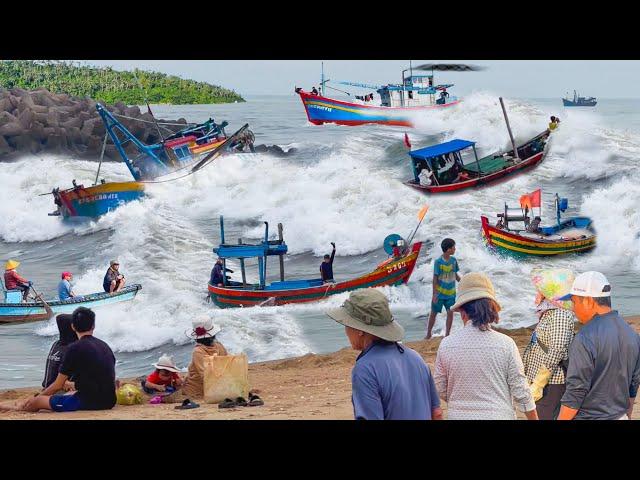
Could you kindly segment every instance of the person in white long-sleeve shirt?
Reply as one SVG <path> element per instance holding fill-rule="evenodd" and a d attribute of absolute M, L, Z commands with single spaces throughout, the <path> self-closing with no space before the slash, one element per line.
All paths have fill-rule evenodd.
<path fill-rule="evenodd" d="M 434 380 L 441 398 L 447 402 L 448 419 L 467 420 L 516 420 L 516 409 L 521 410 L 530 421 L 538 419 L 535 404 L 527 382 L 521 357 L 514 341 L 510 337 L 492 330 L 490 324 L 498 322 L 500 306 L 495 297 L 495 292 L 491 281 L 485 274 L 474 272 L 463 276 L 459 284 L 457 303 L 451 308 L 461 314 L 464 327 L 443 339 L 439 347 L 435 363 Z"/>

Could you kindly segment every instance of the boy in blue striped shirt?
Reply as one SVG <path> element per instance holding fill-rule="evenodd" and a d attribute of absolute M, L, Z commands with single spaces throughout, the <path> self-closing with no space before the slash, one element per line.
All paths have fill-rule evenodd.
<path fill-rule="evenodd" d="M 445 336 L 449 335 L 452 326 L 453 318 L 453 313 L 450 309 L 455 304 L 456 298 L 456 287 L 455 282 L 460 281 L 458 261 L 453 256 L 456 250 L 454 239 L 446 238 L 441 243 L 443 255 L 434 261 L 433 289 L 431 310 L 428 322 L 428 329 L 426 339 L 430 339 L 437 314 L 441 312 L 443 307 L 446 309 L 446 331 Z"/>

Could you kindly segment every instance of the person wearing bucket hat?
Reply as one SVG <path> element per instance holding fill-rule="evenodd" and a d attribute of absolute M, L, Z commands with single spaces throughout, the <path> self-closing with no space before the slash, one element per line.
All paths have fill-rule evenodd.
<path fill-rule="evenodd" d="M 32 285 L 32 282 L 22 277 L 16 272 L 16 268 L 20 265 L 20 262 L 15 260 L 8 260 L 5 265 L 4 282 L 6 290 L 21 290 L 23 295 L 23 301 L 27 301 L 28 293 Z"/>
<path fill-rule="evenodd" d="M 166 355 L 162 355 L 157 363 L 153 364 L 156 370 L 140 383 L 145 393 L 152 394 L 159 392 L 173 392 L 182 385 L 182 379 L 179 374 L 180 370 L 175 364 L 171 356 Z"/>
<path fill-rule="evenodd" d="M 192 322 L 192 331 L 187 335 L 196 341 L 188 371 L 181 390 L 183 394 L 191 398 L 202 398 L 204 394 L 204 366 L 206 358 L 215 355 L 228 355 L 226 348 L 216 339 L 216 335 L 220 332 L 220 328 L 214 326 L 212 319 L 208 316 L 204 315 Z M 180 399 L 176 397 L 175 402 L 171 399 L 166 403 L 180 403 Z"/>
<path fill-rule="evenodd" d="M 569 347 L 575 335 L 574 330 L 576 319 L 572 311 L 570 302 L 556 300 L 569 292 L 575 276 L 571 270 L 563 268 L 555 269 L 534 269 L 530 275 L 537 294 L 535 300 L 538 322 L 529 343 L 522 354 L 525 370 L 540 420 L 555 420 L 560 409 L 560 401 L 565 390 L 565 378 Z"/>
<path fill-rule="evenodd" d="M 576 277 L 568 294 L 557 299 L 561 301 L 571 300 L 576 317 L 583 326 L 574 338 L 569 351 L 569 363 L 566 379 L 566 389 L 561 401 L 559 420 L 588 419 L 621 420 L 631 418 L 634 403 L 640 381 L 640 338 L 617 311 L 611 309 L 611 284 L 601 272 L 589 271 L 581 274 Z"/>
<path fill-rule="evenodd" d="M 443 399 L 448 402 L 448 419 L 476 420 L 516 420 L 514 405 L 530 420 L 537 419 L 536 408 L 528 385 L 519 351 L 513 339 L 491 329 L 490 324 L 498 322 L 500 308 L 491 280 L 483 273 L 473 272 L 463 276 L 459 284 L 457 300 L 451 309 L 460 312 L 464 327 L 442 340 L 437 353 L 434 376 L 436 387 Z"/>
<path fill-rule="evenodd" d="M 378 290 L 368 288 L 352 292 L 340 308 L 325 312 L 328 316 L 345 327 L 346 334 L 353 349 L 361 351 L 352 372 L 352 401 L 355 419 L 376 420 L 419 420 L 442 419 L 439 397 L 429 368 L 419 354 L 411 349 L 398 343 L 404 336 L 404 328 L 393 319 L 386 296 Z"/>

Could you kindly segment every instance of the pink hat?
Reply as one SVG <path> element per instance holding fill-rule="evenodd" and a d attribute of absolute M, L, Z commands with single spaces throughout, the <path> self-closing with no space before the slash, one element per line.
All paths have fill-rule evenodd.
<path fill-rule="evenodd" d="M 62 271 L 61 278 L 63 279 L 67 276 L 71 276 L 72 274 L 71 272 L 65 271 L 63 273 Z"/>

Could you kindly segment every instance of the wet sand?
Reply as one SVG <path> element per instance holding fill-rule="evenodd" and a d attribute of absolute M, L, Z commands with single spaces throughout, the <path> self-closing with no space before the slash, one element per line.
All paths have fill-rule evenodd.
<path fill-rule="evenodd" d="M 348 420 L 353 418 L 350 375 L 357 353 L 350 349 L 343 349 L 337 352 L 322 355 L 310 354 L 294 358 L 251 364 L 248 369 L 251 388 L 257 390 L 266 405 L 255 407 L 240 407 L 229 409 L 219 409 L 217 405 L 209 405 L 199 401 L 200 408 L 188 410 L 175 410 L 175 405 L 167 404 L 154 405 L 146 403 L 140 405 L 126 406 L 119 405 L 108 411 L 84 411 L 64 413 L 43 412 L 35 413 L 8 411 L 0 411 L 0 419 L 86 419 L 99 420 L 122 419 L 148 420 L 191 419 L 205 420 L 216 419 L 319 419 L 341 419 Z M 406 344 L 421 354 L 432 370 L 441 337 Z M 522 353 L 531 336 L 532 327 L 501 331 L 514 339 Z M 18 399 L 36 393 L 40 388 L 23 388 L 0 391 L 0 403 Z M 625 317 L 636 331 L 640 333 L 640 316 Z M 636 403 L 632 419 L 640 419 L 640 406 Z M 446 416 L 446 403 L 443 407 Z"/>

